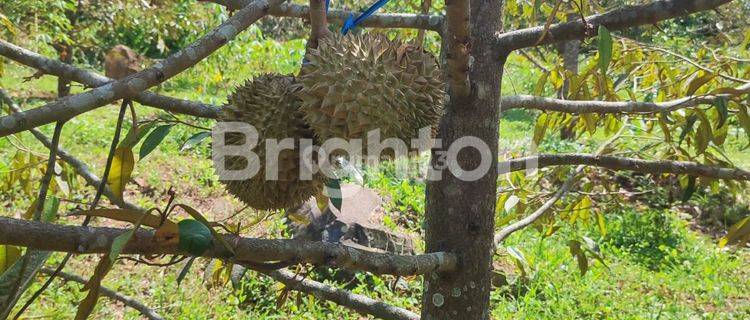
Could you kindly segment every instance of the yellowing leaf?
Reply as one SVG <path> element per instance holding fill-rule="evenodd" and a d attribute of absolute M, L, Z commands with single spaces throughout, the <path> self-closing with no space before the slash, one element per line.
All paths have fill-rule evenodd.
<path fill-rule="evenodd" d="M 727 245 L 731 245 L 736 244 L 741 246 L 748 242 L 750 235 L 750 216 L 741 220 L 732 226 L 729 231 L 725 236 L 720 239 L 719 244 L 720 247 L 724 247 Z"/>
<path fill-rule="evenodd" d="M 8 269 L 21 257 L 21 250 L 19 247 L 7 245 L 0 245 L 0 274 L 4 273 Z"/>
<path fill-rule="evenodd" d="M 115 152 L 115 156 L 112 163 L 112 166 L 108 175 L 107 184 L 115 195 L 121 198 L 126 184 L 130 179 L 134 166 L 134 156 L 131 148 L 127 147 L 118 147 Z"/>

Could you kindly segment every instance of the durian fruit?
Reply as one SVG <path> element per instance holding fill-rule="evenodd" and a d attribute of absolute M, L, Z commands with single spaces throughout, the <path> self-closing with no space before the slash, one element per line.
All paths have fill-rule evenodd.
<path fill-rule="evenodd" d="M 362 139 L 364 151 L 367 145 L 367 135 L 370 130 L 380 129 L 381 141 L 390 138 L 399 138 L 411 149 L 411 139 L 416 139 L 420 128 L 431 127 L 433 136 L 443 108 L 444 86 L 436 59 L 429 53 L 397 40 L 390 40 L 383 35 L 334 35 L 321 39 L 318 48 L 309 50 L 307 56 L 308 63 L 303 65 L 299 79 L 302 89 L 297 92 L 303 103 L 301 108 L 304 112 L 306 121 L 314 131 L 320 141 L 336 137 L 346 139 Z"/>
<path fill-rule="evenodd" d="M 289 208 L 299 205 L 321 191 L 324 185 L 324 177 L 321 173 L 314 174 L 312 180 L 301 180 L 300 175 L 300 163 L 299 138 L 313 138 L 313 134 L 304 121 L 300 106 L 301 102 L 292 92 L 298 88 L 294 86 L 295 80 L 293 76 L 267 74 L 255 78 L 238 87 L 228 98 L 228 103 L 223 109 L 218 121 L 244 122 L 254 126 L 258 132 L 259 138 L 258 144 L 253 150 L 260 158 L 260 171 L 248 180 L 221 180 L 228 191 L 246 204 L 254 208 L 264 210 Z M 266 180 L 266 168 L 265 164 L 266 152 L 265 139 L 284 139 L 293 137 L 295 150 L 281 150 L 278 159 L 278 180 Z M 227 157 L 225 163 L 226 169 L 239 170 L 244 169 L 248 161 L 242 157 Z M 245 139 L 242 135 L 227 134 L 226 144 L 241 144 L 238 139 Z"/>

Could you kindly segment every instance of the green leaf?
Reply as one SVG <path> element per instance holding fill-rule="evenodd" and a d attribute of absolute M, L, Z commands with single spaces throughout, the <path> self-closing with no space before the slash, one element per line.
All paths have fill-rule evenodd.
<path fill-rule="evenodd" d="M 569 249 L 572 255 L 576 258 L 577 262 L 580 272 L 581 276 L 584 276 L 588 270 L 588 260 L 584 252 L 581 248 L 581 243 L 576 240 L 569 240 L 568 243 Z"/>
<path fill-rule="evenodd" d="M 135 163 L 132 149 L 128 147 L 119 147 L 115 150 L 115 154 L 107 180 L 107 184 L 115 195 L 122 199 L 122 195 L 124 191 L 124 187 L 130 179 Z"/>
<path fill-rule="evenodd" d="M 683 193 L 682 200 L 682 202 L 686 202 L 690 199 L 697 189 L 696 182 L 697 178 L 695 176 L 692 176 L 688 177 L 688 183 Z"/>
<path fill-rule="evenodd" d="M 127 243 L 132 237 L 135 232 L 139 229 L 143 222 L 145 217 L 149 215 L 151 211 L 155 209 L 150 210 L 150 211 L 141 213 L 132 230 L 130 230 L 119 235 L 113 240 L 108 257 L 109 257 L 110 263 L 114 263 L 121 252 Z"/>
<path fill-rule="evenodd" d="M 179 152 L 183 152 L 189 150 L 193 148 L 199 144 L 206 138 L 210 136 L 211 136 L 211 132 L 206 131 L 202 131 L 193 135 L 184 142 Z"/>
<path fill-rule="evenodd" d="M 521 271 L 521 275 L 524 279 L 528 276 L 527 269 L 530 269 L 529 264 L 522 252 L 514 247 L 507 247 L 506 249 L 509 254 L 519 270 Z"/>
<path fill-rule="evenodd" d="M 211 247 L 212 237 L 211 230 L 202 223 L 196 220 L 190 219 L 186 219 L 178 222 L 179 232 L 179 249 L 196 256 L 199 256 L 204 253 L 207 249 Z"/>
<path fill-rule="evenodd" d="M 135 128 L 131 128 L 130 130 L 123 140 L 120 142 L 119 147 L 127 147 L 132 148 L 140 142 L 146 134 L 148 134 L 155 126 L 157 122 L 148 122 L 143 125 L 138 126 L 136 131 Z"/>
<path fill-rule="evenodd" d="M 717 123 L 716 128 L 719 128 L 723 126 L 727 119 L 729 115 L 728 112 L 727 102 L 726 98 L 720 98 L 715 101 L 714 105 L 716 108 L 719 115 L 719 122 Z"/>
<path fill-rule="evenodd" d="M 598 29 L 598 36 L 597 43 L 599 54 L 599 67 L 601 71 L 602 75 L 606 75 L 608 67 L 612 58 L 612 51 L 613 43 L 611 35 L 608 29 L 601 24 Z"/>
<path fill-rule="evenodd" d="M 159 145 L 168 134 L 173 126 L 174 125 L 162 125 L 155 128 L 145 139 L 143 143 L 140 148 L 139 155 L 139 161 L 146 157 L 149 154 Z"/>
<path fill-rule="evenodd" d="M 212 228 L 208 220 L 195 209 L 187 205 L 181 204 L 176 204 L 175 207 L 179 207 L 186 211 L 189 215 L 204 225 L 210 231 L 213 238 L 217 240 L 221 244 L 233 255 L 235 254 L 234 248 L 219 234 Z"/>

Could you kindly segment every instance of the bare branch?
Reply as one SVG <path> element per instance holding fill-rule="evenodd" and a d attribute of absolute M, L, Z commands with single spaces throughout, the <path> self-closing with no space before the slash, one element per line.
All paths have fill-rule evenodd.
<path fill-rule="evenodd" d="M 711 104 L 720 99 L 730 98 L 750 93 L 750 84 L 746 84 L 732 89 L 730 93 L 693 96 L 662 102 L 648 102 L 626 101 L 617 102 L 607 101 L 567 100 L 542 97 L 538 96 L 524 95 L 506 96 L 502 98 L 501 103 L 502 110 L 518 109 L 530 109 L 571 113 L 579 114 L 586 113 L 601 113 L 605 114 L 614 113 L 624 114 L 625 113 L 650 113 L 669 112 L 684 108 L 689 108 L 704 104 Z"/>
<path fill-rule="evenodd" d="M 587 25 L 581 20 L 551 25 L 543 41 L 539 41 L 544 31 L 544 27 L 540 26 L 518 30 L 498 35 L 495 44 L 496 50 L 501 53 L 508 53 L 514 50 L 576 39 L 582 39 L 596 35 L 597 26 L 603 25 L 610 30 L 620 30 L 632 27 L 657 23 L 661 21 L 691 14 L 696 12 L 714 9 L 732 0 L 659 0 L 648 4 L 624 7 L 601 14 L 593 15 L 585 18 Z"/>
<path fill-rule="evenodd" d="M 442 32 L 443 17 L 438 15 L 387 13 L 376 13 L 369 17 L 359 25 L 364 27 L 383 28 L 404 28 L 430 30 L 438 32 Z M 309 12 L 309 7 L 300 5 L 284 3 L 270 8 L 269 14 L 278 17 L 289 17 L 307 19 L 310 17 Z M 211 2 L 226 6 L 230 10 L 236 10 L 243 7 L 253 0 L 198 0 L 205 2 Z M 328 20 L 339 23 L 342 23 L 352 14 L 357 12 L 341 10 L 329 10 L 327 16 Z"/>
<path fill-rule="evenodd" d="M 232 245 L 236 255 L 232 256 L 221 244 L 215 244 L 204 253 L 203 257 L 228 258 L 239 263 L 249 263 L 284 262 L 334 266 L 354 270 L 368 271 L 377 274 L 412 275 L 451 271 L 456 268 L 457 258 L 453 254 L 442 252 L 417 255 L 400 255 L 371 252 L 338 244 L 287 239 L 267 239 L 245 238 L 232 235 L 224 235 L 225 240 Z M 129 230 L 112 228 L 67 226 L 0 217 L 0 243 L 27 247 L 42 250 L 86 254 L 100 254 L 107 253 L 114 238 Z M 152 231 L 138 230 L 123 250 L 123 254 L 188 254 L 179 250 L 177 244 L 158 244 Z"/>
<path fill-rule="evenodd" d="M 257 0 L 235 13 L 226 21 L 209 33 L 192 44 L 151 67 L 127 77 L 83 93 L 59 99 L 42 107 L 0 118 L 0 136 L 15 133 L 56 121 L 68 119 L 119 99 L 132 97 L 145 90 L 172 77 L 197 63 L 212 53 L 232 39 L 240 32 L 265 15 L 270 5 L 277 5 L 285 0 Z"/>
<path fill-rule="evenodd" d="M 469 79 L 469 57 L 471 49 L 470 46 L 470 30 L 469 26 L 470 16 L 470 0 L 457 0 L 445 2 L 446 9 L 445 34 L 443 40 L 447 50 L 446 61 L 447 59 L 447 68 L 446 73 L 449 89 L 452 99 L 466 97 L 470 94 L 471 89 Z"/>
<path fill-rule="evenodd" d="M 111 82 L 114 80 L 91 71 L 84 70 L 57 60 L 50 59 L 24 48 L 12 44 L 0 39 L 0 55 L 4 56 L 21 64 L 40 70 L 44 73 L 72 80 L 91 87 L 99 87 Z M 218 115 L 219 107 L 208 104 L 186 100 L 173 98 L 148 92 L 142 92 L 135 96 L 134 100 L 142 104 L 171 112 L 205 118 L 215 119 Z"/>
<path fill-rule="evenodd" d="M 384 319 L 407 320 L 414 320 L 419 319 L 419 316 L 407 310 L 393 306 L 371 298 L 353 293 L 309 279 L 304 279 L 287 270 L 279 270 L 275 271 L 258 271 L 284 284 L 290 289 L 310 294 L 319 299 L 331 301 L 338 304 L 356 311 L 364 315 L 370 315 Z"/>
<path fill-rule="evenodd" d="M 730 180 L 750 180 L 750 172 L 739 168 L 725 168 L 700 164 L 692 162 L 661 160 L 650 160 L 602 155 L 601 156 L 586 154 L 557 154 L 553 155 L 542 155 L 509 160 L 499 163 L 500 174 L 532 168 L 541 168 L 562 165 L 581 165 L 601 167 L 616 170 L 634 171 L 643 173 L 660 174 L 669 173 Z"/>
<path fill-rule="evenodd" d="M 134 299 L 106 287 L 100 287 L 100 295 L 107 297 L 113 300 L 120 301 L 126 306 L 130 307 L 140 312 L 145 317 L 151 320 L 160 320 L 164 319 L 154 310 Z M 85 285 L 89 282 L 80 276 L 63 272 L 59 272 L 57 276 L 67 281 L 72 281 Z M 45 274 L 50 275 L 54 273 L 54 270 L 47 268 L 42 268 L 41 272 Z"/>

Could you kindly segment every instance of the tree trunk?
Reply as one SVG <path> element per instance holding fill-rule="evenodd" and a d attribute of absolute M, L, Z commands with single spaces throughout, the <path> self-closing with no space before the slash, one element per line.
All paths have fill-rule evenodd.
<path fill-rule="evenodd" d="M 428 252 L 449 251 L 459 255 L 459 271 L 448 274 L 433 274 L 425 276 L 423 288 L 422 319 L 456 319 L 459 315 L 462 320 L 475 319 L 489 319 L 489 306 L 490 282 L 496 196 L 498 134 L 500 84 L 505 56 L 499 56 L 491 50 L 491 39 L 501 28 L 501 1 L 473 0 L 471 4 L 471 34 L 470 45 L 473 63 L 470 67 L 471 95 L 463 98 L 452 96 L 446 105 L 446 113 L 441 121 L 438 138 L 442 140 L 442 147 L 435 146 L 432 152 L 431 167 L 439 169 L 442 164 L 441 152 L 447 151 L 452 143 L 462 137 L 477 137 L 489 146 L 489 169 L 479 180 L 465 181 L 445 169 L 436 174 L 442 177 L 441 181 L 430 180 L 427 184 L 426 220 L 426 248 Z M 478 167 L 482 161 L 481 154 L 475 149 L 465 148 L 455 158 L 463 170 L 470 171 Z M 449 42 L 451 35 L 446 34 L 443 43 Z"/>

